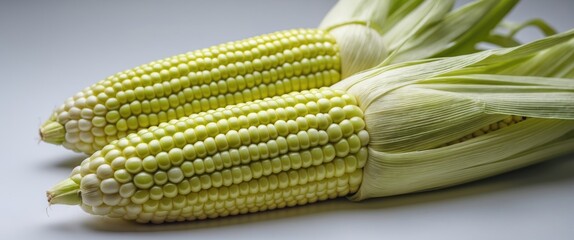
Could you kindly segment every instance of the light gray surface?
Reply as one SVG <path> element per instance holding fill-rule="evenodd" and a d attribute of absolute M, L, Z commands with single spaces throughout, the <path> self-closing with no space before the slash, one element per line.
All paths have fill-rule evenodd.
<path fill-rule="evenodd" d="M 441 191 L 353 203 L 342 199 L 293 208 L 215 220 L 156 226 L 134 224 L 90 216 L 75 206 L 48 206 L 44 191 L 68 175 L 71 170 L 85 156 L 72 153 L 60 147 L 38 142 L 37 128 L 65 98 L 107 75 L 156 59 L 217 44 L 283 29 L 316 26 L 335 1 L 187 1 L 80 2 L 66 1 L 0 1 L 0 15 L 1 129 L 2 163 L 0 212 L 1 238 L 8 239 L 19 236 L 47 239 L 169 239 L 305 239 L 309 238 L 334 239 L 428 239 L 574 239 L 574 155 L 568 156 L 490 179 Z M 574 27 L 574 1 L 522 1 L 508 19 L 519 21 L 538 16 L 545 18 L 561 31 Z M 520 36 L 529 40 L 540 36 L 537 31 L 527 30 Z"/>

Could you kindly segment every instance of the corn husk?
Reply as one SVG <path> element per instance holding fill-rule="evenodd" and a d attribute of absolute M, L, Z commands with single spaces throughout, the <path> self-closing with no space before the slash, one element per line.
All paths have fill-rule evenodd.
<path fill-rule="evenodd" d="M 517 0 L 478 0 L 453 10 L 454 0 L 360 0 L 341 0 L 333 7 L 320 24 L 320 28 L 327 30 L 336 38 L 341 52 L 343 78 L 378 65 L 388 65 L 408 61 L 434 57 L 453 56 L 475 52 L 479 51 L 477 44 L 483 42 L 487 42 L 497 46 L 515 46 L 520 43 L 514 39 L 514 35 L 522 28 L 533 25 L 545 29 L 545 34 L 552 34 L 553 30 L 540 20 L 527 22 L 521 25 L 513 25 L 501 21 L 518 2 Z M 493 30 L 497 28 L 507 29 L 508 35 L 501 35 Z"/>
<path fill-rule="evenodd" d="M 355 94 L 365 114 L 365 119 L 370 138 L 368 161 L 364 169 L 363 183 L 360 189 L 351 199 L 355 200 L 424 191 L 451 186 L 491 176 L 540 162 L 574 151 L 574 39 L 574 30 L 514 48 L 491 50 L 463 56 L 423 60 L 379 67 L 353 76 L 331 87 Z M 511 115 L 527 117 L 524 121 L 457 144 L 447 144 L 488 125 L 502 120 Z"/>

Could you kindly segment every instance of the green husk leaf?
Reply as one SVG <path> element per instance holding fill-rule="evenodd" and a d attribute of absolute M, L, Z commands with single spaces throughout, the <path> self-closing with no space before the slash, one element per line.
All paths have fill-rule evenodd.
<path fill-rule="evenodd" d="M 515 46 L 520 43 L 513 39 L 513 35 L 506 36 L 496 35 L 494 31 L 511 9 L 517 4 L 518 0 L 479 0 L 453 10 L 454 0 L 364 0 L 360 1 L 350 0 L 341 0 L 333 7 L 320 24 L 320 28 L 327 30 L 337 39 L 341 52 L 343 78 L 378 65 L 388 65 L 402 62 L 428 58 L 459 55 L 478 51 L 477 47 L 478 43 L 490 41 L 495 44 L 497 40 L 503 46 Z"/>
<path fill-rule="evenodd" d="M 574 151 L 574 70 L 574 30 L 512 48 L 491 50 L 462 56 L 421 60 L 374 68 L 351 77 L 332 86 L 355 95 L 365 114 L 365 120 L 370 137 L 368 161 L 364 169 L 363 184 L 352 200 L 430 190 L 467 182 L 532 164 L 563 154 Z M 511 115 L 527 117 L 525 121 L 461 142 L 456 141 L 467 135 L 506 118 Z M 546 65 L 549 60 L 554 60 L 554 66 Z"/>

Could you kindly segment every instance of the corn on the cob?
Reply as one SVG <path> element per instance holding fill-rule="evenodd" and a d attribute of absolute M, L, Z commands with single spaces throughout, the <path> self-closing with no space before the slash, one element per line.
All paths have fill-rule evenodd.
<path fill-rule="evenodd" d="M 412 62 L 374 69 L 341 81 L 330 88 L 297 92 L 208 111 L 143 130 L 111 143 L 85 160 L 73 170 L 71 176 L 47 192 L 51 204 L 78 204 L 89 213 L 146 222 L 158 223 L 218 217 L 292 206 L 342 196 L 357 200 L 441 188 L 482 178 L 532 164 L 574 150 L 574 39 L 574 30 L 516 48 L 488 51 L 466 56 Z M 556 59 L 561 64 L 553 68 L 532 69 L 532 64 Z"/>
<path fill-rule="evenodd" d="M 151 126 L 207 110 L 291 92 L 333 85 L 342 78 L 377 65 L 383 61 L 387 64 L 435 56 L 453 55 L 473 51 L 475 44 L 486 39 L 488 34 L 478 34 L 489 32 L 517 2 L 513 0 L 481 0 L 455 11 L 449 12 L 453 4 L 452 0 L 404 1 L 353 0 L 339 2 L 325 18 L 319 29 L 301 29 L 274 33 L 170 57 L 115 74 L 87 88 L 65 101 L 39 129 L 42 141 L 61 145 L 72 150 L 91 154 L 113 141 Z M 436 32 L 447 32 L 450 34 L 431 34 Z"/>
<path fill-rule="evenodd" d="M 361 180 L 361 169 L 366 162 L 368 137 L 361 112 L 354 98 L 339 91 L 324 89 L 300 92 L 219 109 L 164 123 L 116 141 L 97 152 L 74 169 L 70 180 L 62 184 L 75 188 L 76 193 L 63 196 L 53 192 L 48 195 L 50 202 L 77 203 L 80 199 L 83 209 L 90 213 L 149 222 L 179 221 L 217 217 L 297 205 L 346 195 L 357 191 Z"/>

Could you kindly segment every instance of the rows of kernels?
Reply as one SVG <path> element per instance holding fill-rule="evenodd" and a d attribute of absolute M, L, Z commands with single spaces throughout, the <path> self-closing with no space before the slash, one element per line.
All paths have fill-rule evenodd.
<path fill-rule="evenodd" d="M 487 125 L 482 128 L 464 136 L 461 138 L 450 142 L 439 147 L 442 147 L 464 142 L 477 137 L 488 134 L 488 133 L 496 131 L 500 129 L 505 128 L 518 123 L 526 120 L 528 118 L 526 117 L 510 115 L 504 119 L 494 123 Z"/>
<path fill-rule="evenodd" d="M 305 91 L 214 110 L 171 121 L 116 141 L 94 154 L 73 171 L 73 179 L 82 185 L 83 208 L 93 208 L 90 212 L 117 217 L 117 212 L 112 214 L 106 210 L 126 207 L 130 205 L 141 207 L 150 201 L 163 201 L 200 194 L 228 196 L 226 192 L 244 189 L 274 190 L 301 185 L 327 178 L 340 177 L 360 170 L 366 162 L 368 138 L 361 112 L 354 99 L 342 92 L 326 89 Z M 137 215 L 140 220 L 152 215 L 156 222 L 163 217 L 143 211 L 141 216 Z M 337 192 L 344 195 L 351 190 L 345 189 Z M 136 218 L 134 214 L 124 217 L 132 219 Z M 176 206 L 185 207 L 189 205 L 179 204 Z M 352 191 L 357 190 L 353 184 Z"/>
<path fill-rule="evenodd" d="M 224 44 L 206 49 L 179 55 L 147 64 L 119 73 L 99 82 L 68 99 L 54 114 L 53 118 L 66 128 L 66 135 L 63 144 L 66 148 L 87 153 L 92 153 L 114 140 L 147 127 L 195 113 L 237 103 L 250 101 L 289 92 L 330 85 L 340 80 L 340 64 L 337 47 L 334 38 L 319 30 L 292 30 L 257 37 L 241 41 Z"/>
<path fill-rule="evenodd" d="M 321 170 L 311 169 L 303 169 L 279 175 L 273 175 L 269 178 L 262 178 L 227 187 L 211 188 L 185 194 L 176 194 L 172 196 L 153 199 L 151 193 L 147 192 L 136 196 L 139 198 L 128 201 L 115 200 L 120 204 L 113 206 L 102 204 L 95 207 L 85 204 L 81 207 L 88 212 L 97 215 L 104 215 L 142 222 L 152 222 L 156 223 L 211 218 L 273 209 L 305 204 L 337 197 L 344 196 L 356 191 L 360 185 L 362 178 L 362 169 L 349 170 L 341 174 L 334 174 L 333 165 L 325 165 Z"/>

